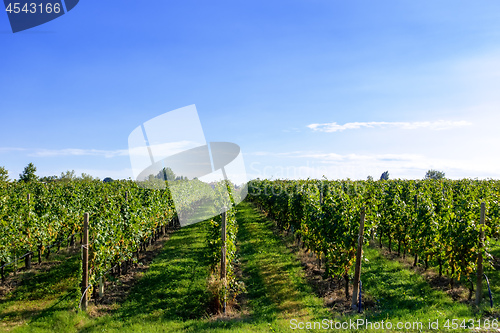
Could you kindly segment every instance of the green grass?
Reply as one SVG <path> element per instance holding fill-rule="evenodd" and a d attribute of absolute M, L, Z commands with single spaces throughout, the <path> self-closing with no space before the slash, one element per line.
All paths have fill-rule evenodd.
<path fill-rule="evenodd" d="M 41 310 L 39 315 L 31 317 L 27 324 L 19 325 L 14 332 L 200 332 L 211 331 L 252 332 L 289 331 L 289 318 L 297 318 L 307 320 L 328 316 L 328 312 L 322 305 L 322 301 L 314 295 L 304 279 L 300 264 L 281 241 L 271 230 L 271 222 L 267 220 L 249 204 L 244 203 L 239 206 L 237 218 L 239 223 L 239 259 L 242 263 L 244 279 L 248 292 L 248 307 L 242 315 L 232 320 L 215 320 L 210 318 L 206 311 L 210 297 L 207 291 L 207 281 L 209 274 L 209 265 L 205 256 L 206 221 L 183 228 L 173 234 L 158 257 L 154 260 L 149 269 L 133 288 L 126 301 L 111 314 L 98 318 L 92 318 L 85 314 L 74 311 L 74 297 L 64 301 L 64 296 L 60 294 L 59 306 L 44 304 L 48 296 L 39 297 Z M 60 270 L 53 270 L 45 288 L 52 289 L 59 281 L 55 276 L 62 276 Z M 19 308 L 24 306 L 20 298 L 9 300 Z M 34 301 L 35 297 L 28 292 L 34 285 L 26 285 L 24 295 L 29 295 Z M 71 266 L 72 271 L 78 271 L 78 259 Z"/>
<path fill-rule="evenodd" d="M 498 296 L 500 296 L 500 241 L 492 239 L 490 243 L 490 248 L 488 249 L 489 253 L 495 257 L 493 261 L 497 264 L 496 268 L 486 264 L 484 271 L 489 280 L 491 289 L 493 296 L 494 307 L 491 310 L 489 305 L 490 301 L 487 289 L 487 283 L 483 279 L 483 284 L 484 286 L 483 291 L 483 295 L 482 306 L 485 310 L 496 314 L 500 313 L 500 304 L 498 301 Z M 487 261 L 485 259 L 485 264 Z"/>
<path fill-rule="evenodd" d="M 440 321 L 440 331 L 444 331 L 443 325 L 447 319 L 467 320 L 476 318 L 475 313 L 468 305 L 454 302 L 445 292 L 434 289 L 428 284 L 422 276 L 415 272 L 404 268 L 402 264 L 396 261 L 387 260 L 378 249 L 365 246 L 364 253 L 365 260 L 362 264 L 362 280 L 364 292 L 375 301 L 375 306 L 361 315 L 355 317 L 373 321 L 388 320 L 395 325 L 399 322 L 422 322 L 424 327 L 430 322 Z M 348 320 L 348 318 L 342 318 L 338 320 Z"/>
<path fill-rule="evenodd" d="M 294 318 L 301 320 L 310 320 L 328 317 L 328 312 L 323 306 L 323 301 L 315 295 L 305 279 L 303 270 L 295 255 L 290 252 L 279 237 L 272 232 L 273 223 L 256 211 L 250 203 L 241 203 L 237 218 L 239 225 L 239 248 L 248 294 L 252 320 L 256 322 L 274 322 L 280 327 L 289 327 L 289 319 Z"/>
<path fill-rule="evenodd" d="M 76 306 L 77 291 L 75 287 L 77 284 L 77 278 L 79 267 L 81 263 L 79 255 L 65 255 L 58 254 L 52 256 L 49 262 L 62 261 L 54 266 L 49 270 L 36 273 L 32 270 L 19 272 L 16 280 L 21 282 L 16 289 L 0 301 L 0 331 L 5 330 L 9 330 L 20 325 L 24 325 L 29 321 L 42 319 L 52 314 L 61 310 L 66 311 L 70 308 Z"/>
<path fill-rule="evenodd" d="M 247 292 L 245 305 L 241 315 L 231 319 L 213 319 L 206 313 L 210 297 L 207 288 L 209 264 L 205 256 L 206 221 L 186 227 L 172 234 L 159 255 L 151 264 L 149 269 L 132 289 L 127 299 L 108 315 L 96 319 L 75 310 L 74 280 L 78 271 L 79 259 L 75 257 L 45 273 L 34 276 L 5 300 L 0 303 L 0 321 L 8 322 L 15 332 L 286 332 L 291 332 L 290 320 L 295 319 L 299 322 L 319 322 L 325 319 L 332 319 L 338 322 L 363 319 L 373 322 L 390 321 L 395 326 L 397 322 L 423 322 L 423 331 L 428 331 L 428 323 L 439 320 L 439 331 L 444 331 L 443 326 L 446 319 L 475 319 L 476 315 L 473 309 L 467 305 L 453 302 L 446 293 L 434 289 L 417 273 L 405 268 L 398 261 L 390 261 L 382 255 L 378 249 L 365 247 L 365 260 L 362 267 L 362 279 L 364 290 L 376 304 L 362 314 L 334 315 L 324 307 L 322 299 L 316 296 L 305 278 L 303 269 L 295 254 L 291 253 L 280 236 L 273 233 L 273 223 L 256 210 L 252 204 L 244 202 L 238 206 L 238 259 Z M 35 312 L 31 304 L 39 304 Z M 23 317 L 27 324 L 18 319 Z"/>

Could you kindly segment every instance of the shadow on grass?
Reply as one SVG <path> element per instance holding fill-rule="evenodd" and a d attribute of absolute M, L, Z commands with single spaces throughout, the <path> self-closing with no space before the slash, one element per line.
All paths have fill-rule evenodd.
<path fill-rule="evenodd" d="M 238 235 L 238 249 L 246 287 L 250 315 L 216 320 L 206 314 L 209 298 L 207 287 L 207 278 L 209 274 L 209 264 L 205 254 L 206 221 L 181 229 L 172 235 L 161 254 L 156 258 L 148 271 L 133 289 L 126 302 L 116 312 L 114 316 L 105 318 L 86 326 L 83 331 L 99 331 L 103 330 L 126 332 L 139 330 L 146 332 L 166 331 L 199 332 L 237 331 L 244 332 L 282 331 L 287 330 L 289 325 L 286 319 L 295 318 L 312 318 L 313 314 L 319 317 L 327 315 L 327 311 L 323 306 L 322 301 L 314 296 L 311 289 L 304 280 L 300 264 L 282 242 L 280 238 L 273 233 L 273 224 L 247 203 L 242 203 L 237 207 Z"/>
<path fill-rule="evenodd" d="M 51 316 L 54 312 L 62 310 L 67 311 L 76 305 L 76 294 L 77 276 L 81 262 L 79 256 L 75 255 L 52 267 L 48 270 L 34 274 L 29 273 L 24 276 L 21 284 L 12 292 L 0 301 L 0 314 L 3 324 L 9 326 L 10 321 L 14 326 L 23 321 L 35 321 L 41 318 Z"/>
<path fill-rule="evenodd" d="M 48 295 L 54 294 L 58 294 L 65 291 L 67 286 L 66 279 L 76 279 L 79 268 L 80 262 L 79 256 L 73 256 L 64 261 L 60 264 L 53 266 L 49 270 L 35 274 L 33 273 L 25 273 L 22 282 L 13 292 L 6 296 L 6 298 L 0 301 L 0 307 L 4 302 L 29 300 L 38 300 L 47 298 Z"/>
<path fill-rule="evenodd" d="M 493 299 L 494 306 L 492 310 L 490 307 L 490 302 L 489 295 L 487 289 L 487 284 L 485 280 L 483 280 L 484 289 L 483 290 L 483 299 L 482 304 L 489 312 L 493 312 L 497 314 L 497 316 L 500 311 L 500 302 L 498 301 L 498 297 L 500 294 L 500 241 L 492 239 L 490 243 L 489 253 L 493 256 L 489 261 L 491 262 L 491 265 L 486 265 L 484 271 L 489 280 Z"/>
<path fill-rule="evenodd" d="M 393 318 L 403 318 L 417 314 L 423 318 L 433 318 L 438 314 L 445 315 L 449 315 L 454 318 L 473 317 L 471 309 L 466 305 L 454 302 L 448 295 L 441 291 L 432 288 L 419 274 L 403 268 L 401 264 L 396 261 L 390 261 L 383 257 L 376 248 L 365 248 L 365 256 L 369 261 L 363 263 L 362 272 L 363 270 L 362 279 L 364 290 L 374 298 L 376 304 L 375 309 L 370 309 L 366 316 L 371 319 L 376 320 L 381 320 L 388 317 Z"/>
<path fill-rule="evenodd" d="M 205 317 L 209 299 L 207 290 L 208 264 L 206 259 L 204 246 L 206 222 L 201 222 L 190 226 L 184 227 L 172 234 L 170 239 L 166 243 L 160 255 L 155 259 L 146 273 L 132 289 L 126 301 L 115 314 L 121 319 L 131 320 L 136 317 L 151 320 L 178 320 L 197 319 Z"/>
<path fill-rule="evenodd" d="M 245 278 L 245 282 L 248 292 L 249 303 L 252 313 L 252 321 L 269 321 L 277 318 L 298 317 L 325 314 L 322 301 L 314 297 L 312 290 L 304 279 L 301 265 L 285 246 L 279 236 L 273 233 L 274 224 L 255 209 L 251 204 L 245 202 L 239 205 L 239 209 L 236 217 L 239 225 L 238 237 L 240 254 Z"/>

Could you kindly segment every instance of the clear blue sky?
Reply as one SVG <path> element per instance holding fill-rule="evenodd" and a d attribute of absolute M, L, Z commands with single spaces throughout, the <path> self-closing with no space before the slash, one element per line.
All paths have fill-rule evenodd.
<path fill-rule="evenodd" d="M 248 173 L 253 177 L 296 178 L 316 177 L 365 179 L 369 174 L 376 178 L 387 169 L 392 178 L 422 178 L 427 170 L 433 168 L 445 171 L 450 178 L 500 178 L 500 130 L 500 2 L 495 0 L 471 1 L 388 1 L 290 0 L 284 1 L 234 0 L 228 1 L 106 0 L 102 1 L 82 1 L 68 14 L 36 28 L 12 34 L 5 11 L 0 14 L 0 108 L 1 112 L 0 161 L 14 179 L 30 161 L 37 166 L 39 175 L 58 175 L 67 169 L 100 177 L 127 178 L 132 176 L 127 152 L 127 139 L 132 130 L 145 121 L 165 112 L 193 104 L 197 107 L 207 141 L 228 141 L 241 145 Z"/>

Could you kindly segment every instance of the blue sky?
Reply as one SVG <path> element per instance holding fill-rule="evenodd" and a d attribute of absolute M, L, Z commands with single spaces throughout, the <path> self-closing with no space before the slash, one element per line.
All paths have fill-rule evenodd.
<path fill-rule="evenodd" d="M 6 13 L 0 13 L 0 42 L 2 54 L 0 66 L 0 164 L 9 170 L 11 178 L 15 178 L 30 161 L 37 166 L 39 175 L 57 175 L 71 169 L 100 177 L 127 178 L 133 175 L 127 150 L 128 136 L 137 126 L 158 115 L 192 104 L 196 105 L 207 141 L 229 141 L 241 146 L 249 177 L 296 178 L 315 177 L 365 179 L 369 174 L 376 178 L 387 169 L 392 178 L 422 178 L 428 168 L 440 169 L 450 178 L 499 178 L 500 62 L 500 3 L 496 1 L 295 1 L 232 1 L 107 0 L 103 1 L 82 1 L 68 14 L 38 27 L 15 34 L 11 32 Z"/>

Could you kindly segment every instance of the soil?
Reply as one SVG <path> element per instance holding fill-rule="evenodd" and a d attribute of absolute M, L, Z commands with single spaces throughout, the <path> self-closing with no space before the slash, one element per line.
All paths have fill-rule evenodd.
<path fill-rule="evenodd" d="M 464 303 L 472 305 L 474 302 L 475 292 L 473 293 L 471 301 L 469 298 L 469 288 L 464 284 L 468 283 L 464 280 L 458 282 L 454 279 L 452 287 L 452 279 L 443 274 L 440 278 L 438 271 L 434 268 L 429 267 L 427 270 L 419 264 L 417 266 L 413 266 L 413 256 L 406 256 L 404 259 L 402 253 L 399 257 L 395 251 L 389 252 L 388 249 L 383 247 L 380 251 L 388 260 L 395 260 L 402 264 L 406 269 L 414 271 L 423 277 L 432 288 L 445 292 L 456 302 Z"/>
<path fill-rule="evenodd" d="M 316 294 L 323 299 L 325 305 L 336 315 L 341 315 L 352 314 L 358 311 L 351 308 L 352 287 L 351 280 L 349 283 L 349 297 L 347 300 L 345 293 L 345 282 L 344 278 L 333 278 L 329 276 L 325 276 L 326 274 L 324 267 L 320 267 L 318 259 L 314 253 L 307 251 L 300 246 L 297 241 L 290 241 L 292 236 L 285 233 L 280 233 L 287 241 L 287 245 L 296 255 L 300 261 L 305 273 L 306 278 L 308 282 L 312 287 Z M 363 308 L 370 308 L 375 305 L 375 301 L 369 295 L 363 294 Z"/>
<path fill-rule="evenodd" d="M 144 272 L 148 269 L 150 264 L 162 249 L 164 244 L 168 239 L 173 230 L 168 230 L 166 234 L 162 236 L 144 251 L 140 253 L 140 261 L 127 268 L 127 274 L 113 275 L 112 273 L 105 283 L 104 289 L 105 291 L 103 297 L 97 299 L 91 298 L 89 302 L 88 314 L 94 317 L 102 316 L 117 308 L 121 302 L 125 300 L 136 281 L 141 278 Z M 24 267 L 19 268 L 16 274 L 10 273 L 6 278 L 5 282 L 0 284 L 0 299 L 14 291 L 16 287 L 23 283 L 25 279 L 40 273 L 50 270 L 63 262 L 59 260 L 43 261 L 40 265 L 36 260 L 36 256 L 32 260 L 31 270 Z M 77 255 L 80 251 L 80 246 L 65 248 L 61 248 L 58 254 L 63 255 L 68 258 Z M 24 266 L 24 260 L 20 260 L 18 266 Z"/>
<path fill-rule="evenodd" d="M 127 268 L 126 274 L 120 274 L 119 276 L 110 272 L 109 277 L 104 283 L 104 292 L 103 297 L 91 298 L 89 302 L 88 314 L 92 317 L 98 317 L 103 316 L 118 308 L 120 303 L 124 302 L 135 284 L 149 268 L 151 263 L 155 257 L 159 254 L 170 237 L 174 230 L 168 230 L 167 232 L 151 245 L 147 247 L 146 252 L 140 252 L 140 258 L 138 262 L 133 264 Z"/>
<path fill-rule="evenodd" d="M 63 262 L 59 260 L 46 261 L 45 257 L 42 257 L 42 262 L 39 264 L 35 255 L 32 259 L 31 268 L 27 270 L 24 266 L 24 259 L 18 260 L 18 266 L 22 266 L 15 273 L 7 269 L 8 273 L 5 278 L 5 282 L 0 282 L 0 299 L 3 298 L 10 293 L 14 291 L 17 286 L 21 285 L 28 275 L 31 276 L 51 270 L 54 267 L 61 264 Z M 75 247 L 62 248 L 58 251 L 56 253 L 64 256 L 68 258 L 73 256 L 77 254 L 80 250 L 80 246 L 73 246 Z M 12 269 L 12 264 L 8 268 Z"/>
<path fill-rule="evenodd" d="M 305 273 L 306 280 L 312 287 L 316 295 L 322 298 L 325 304 L 333 314 L 338 315 L 352 314 L 358 311 L 357 309 L 351 309 L 352 288 L 351 281 L 349 283 L 349 298 L 347 299 L 345 293 L 345 281 L 343 277 L 337 278 L 333 278 L 329 276 L 325 276 L 325 269 L 319 265 L 318 259 L 314 253 L 309 252 L 302 248 L 298 241 L 289 232 L 283 231 L 278 228 L 276 223 L 274 223 L 274 233 L 280 236 L 287 246 L 296 256 L 300 261 Z M 375 301 L 369 295 L 363 294 L 363 309 L 367 308 L 371 308 L 375 306 Z M 261 212 L 267 216 L 266 212 Z"/>
<path fill-rule="evenodd" d="M 342 315 L 357 312 L 351 308 L 351 298 L 346 299 L 345 292 L 345 282 L 343 278 L 334 279 L 330 277 L 325 277 L 325 270 L 319 264 L 318 258 L 312 252 L 308 252 L 301 247 L 290 233 L 279 230 L 275 223 L 275 234 L 280 235 L 282 239 L 286 242 L 287 246 L 298 258 L 303 266 L 307 281 L 313 288 L 316 294 L 324 299 L 325 305 L 329 307 L 333 313 Z M 430 268 L 426 270 L 422 265 L 413 266 L 413 257 L 407 256 L 403 259 L 402 255 L 398 256 L 396 252 L 389 252 L 387 248 L 382 248 L 381 253 L 389 260 L 398 260 L 405 268 L 416 272 L 425 278 L 432 288 L 443 291 L 449 295 L 456 302 L 465 303 L 470 305 L 474 304 L 474 293 L 469 300 L 469 290 L 465 285 L 465 281 L 454 281 L 452 288 L 452 280 L 444 275 L 440 277 L 438 272 L 434 269 Z M 363 294 L 363 308 L 372 308 L 377 304 L 369 295 Z M 349 288 L 349 294 L 352 295 L 352 286 L 350 283 Z M 500 259 L 496 262 L 500 267 Z M 374 248 L 377 245 L 371 244 Z"/>

